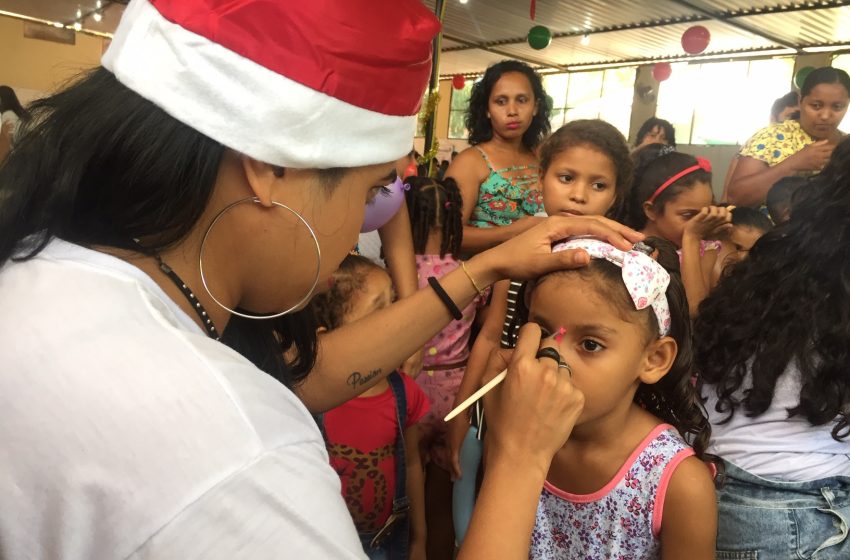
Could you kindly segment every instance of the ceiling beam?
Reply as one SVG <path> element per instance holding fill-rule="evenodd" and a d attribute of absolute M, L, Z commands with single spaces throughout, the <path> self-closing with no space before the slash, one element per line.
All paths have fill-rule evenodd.
<path fill-rule="evenodd" d="M 686 22 L 704 21 L 710 19 L 707 15 L 687 15 L 681 16 L 647 21 L 590 28 L 577 31 L 557 32 L 552 33 L 552 40 L 562 38 L 573 37 L 617 31 L 651 28 Z M 521 44 L 527 41 L 527 37 L 514 38 L 479 42 L 469 41 L 463 41 L 471 45 L 481 45 L 481 47 L 472 47 L 466 46 L 444 48 L 444 52 L 467 50 L 471 48 L 494 47 Z"/>
<path fill-rule="evenodd" d="M 744 49 L 720 51 L 707 54 L 701 54 L 691 55 L 687 54 L 671 56 L 644 57 L 583 63 L 567 65 L 566 70 L 570 72 L 592 71 L 604 68 L 612 68 L 650 64 L 661 62 L 677 62 L 692 61 L 697 62 L 722 60 L 728 57 L 730 60 L 743 58 L 750 59 L 770 58 L 776 56 L 782 48 L 772 46 L 753 49 Z M 462 74 L 470 79 L 483 75 L 483 71 L 467 72 Z M 453 76 L 442 74 L 440 79 L 448 79 Z M 554 73 L 545 71 L 540 74 Z"/>
<path fill-rule="evenodd" d="M 442 50 L 442 53 L 451 52 L 458 50 L 465 50 L 474 49 L 481 50 L 509 58 L 519 60 L 537 66 L 565 71 L 567 67 L 565 65 L 561 65 L 532 57 L 523 56 L 492 47 L 486 44 L 470 41 L 454 36 L 443 33 L 443 38 L 454 42 L 461 43 L 463 47 L 452 47 Z"/>

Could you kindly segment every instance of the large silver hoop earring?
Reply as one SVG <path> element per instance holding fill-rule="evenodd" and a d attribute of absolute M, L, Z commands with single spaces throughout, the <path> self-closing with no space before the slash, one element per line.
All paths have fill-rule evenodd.
<path fill-rule="evenodd" d="M 252 315 L 243 313 L 230 308 L 225 305 L 211 292 L 206 279 L 203 262 L 204 249 L 210 232 L 223 215 L 234 207 L 246 202 L 252 202 L 256 204 L 262 204 L 258 197 L 248 197 L 232 203 L 218 213 L 208 227 L 203 237 L 199 253 L 199 265 L 201 281 L 205 290 L 215 303 L 230 313 L 243 318 L 259 320 L 281 317 L 296 310 L 311 298 L 319 280 L 321 265 L 321 251 L 317 237 L 313 229 L 303 216 L 291 208 L 281 203 L 272 201 L 273 205 L 284 209 L 296 216 L 308 230 L 315 244 L 317 259 L 315 278 L 307 294 L 291 307 L 279 313 L 268 315 Z"/>

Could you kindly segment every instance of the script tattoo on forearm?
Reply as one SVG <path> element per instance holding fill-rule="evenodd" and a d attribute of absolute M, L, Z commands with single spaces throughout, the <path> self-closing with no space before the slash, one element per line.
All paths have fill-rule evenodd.
<path fill-rule="evenodd" d="M 357 389 L 357 388 L 367 384 L 382 373 L 382 369 L 375 369 L 365 375 L 359 372 L 355 371 L 347 378 L 347 382 L 352 388 Z"/>

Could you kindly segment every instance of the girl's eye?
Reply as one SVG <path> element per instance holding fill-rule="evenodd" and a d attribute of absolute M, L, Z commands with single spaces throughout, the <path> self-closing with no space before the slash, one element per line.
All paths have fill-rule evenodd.
<path fill-rule="evenodd" d="M 601 344 L 594 340 L 590 339 L 586 339 L 581 341 L 581 346 L 584 351 L 591 353 L 596 353 L 600 351 L 604 348 Z"/>
<path fill-rule="evenodd" d="M 600 182 L 596 182 L 592 184 L 593 189 L 597 191 L 601 191 L 605 190 L 607 187 L 606 183 Z"/>
<path fill-rule="evenodd" d="M 367 203 L 371 203 L 378 195 L 389 195 L 392 191 L 386 186 L 375 186 L 370 189 L 367 195 Z"/>
<path fill-rule="evenodd" d="M 572 182 L 574 178 L 572 175 L 567 174 L 563 174 L 558 176 L 559 181 L 563 183 L 570 183 Z"/>

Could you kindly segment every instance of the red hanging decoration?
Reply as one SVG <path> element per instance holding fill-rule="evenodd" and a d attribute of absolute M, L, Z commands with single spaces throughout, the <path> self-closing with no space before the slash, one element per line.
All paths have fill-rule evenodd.
<path fill-rule="evenodd" d="M 708 29 L 703 26 L 697 25 L 689 28 L 684 32 L 681 38 L 681 43 L 684 50 L 690 54 L 698 54 L 703 52 L 709 45 L 711 35 Z"/>
<path fill-rule="evenodd" d="M 536 0 L 531 0 L 530 3 L 530 18 L 533 22 L 535 20 L 536 10 Z"/>
<path fill-rule="evenodd" d="M 666 62 L 661 62 L 655 64 L 652 69 L 653 78 L 659 82 L 662 82 L 666 80 L 670 77 L 672 73 L 672 69 L 670 64 Z"/>
<path fill-rule="evenodd" d="M 465 84 L 465 76 L 461 74 L 457 74 L 452 77 L 452 85 L 455 89 L 460 90 L 464 88 Z"/>

